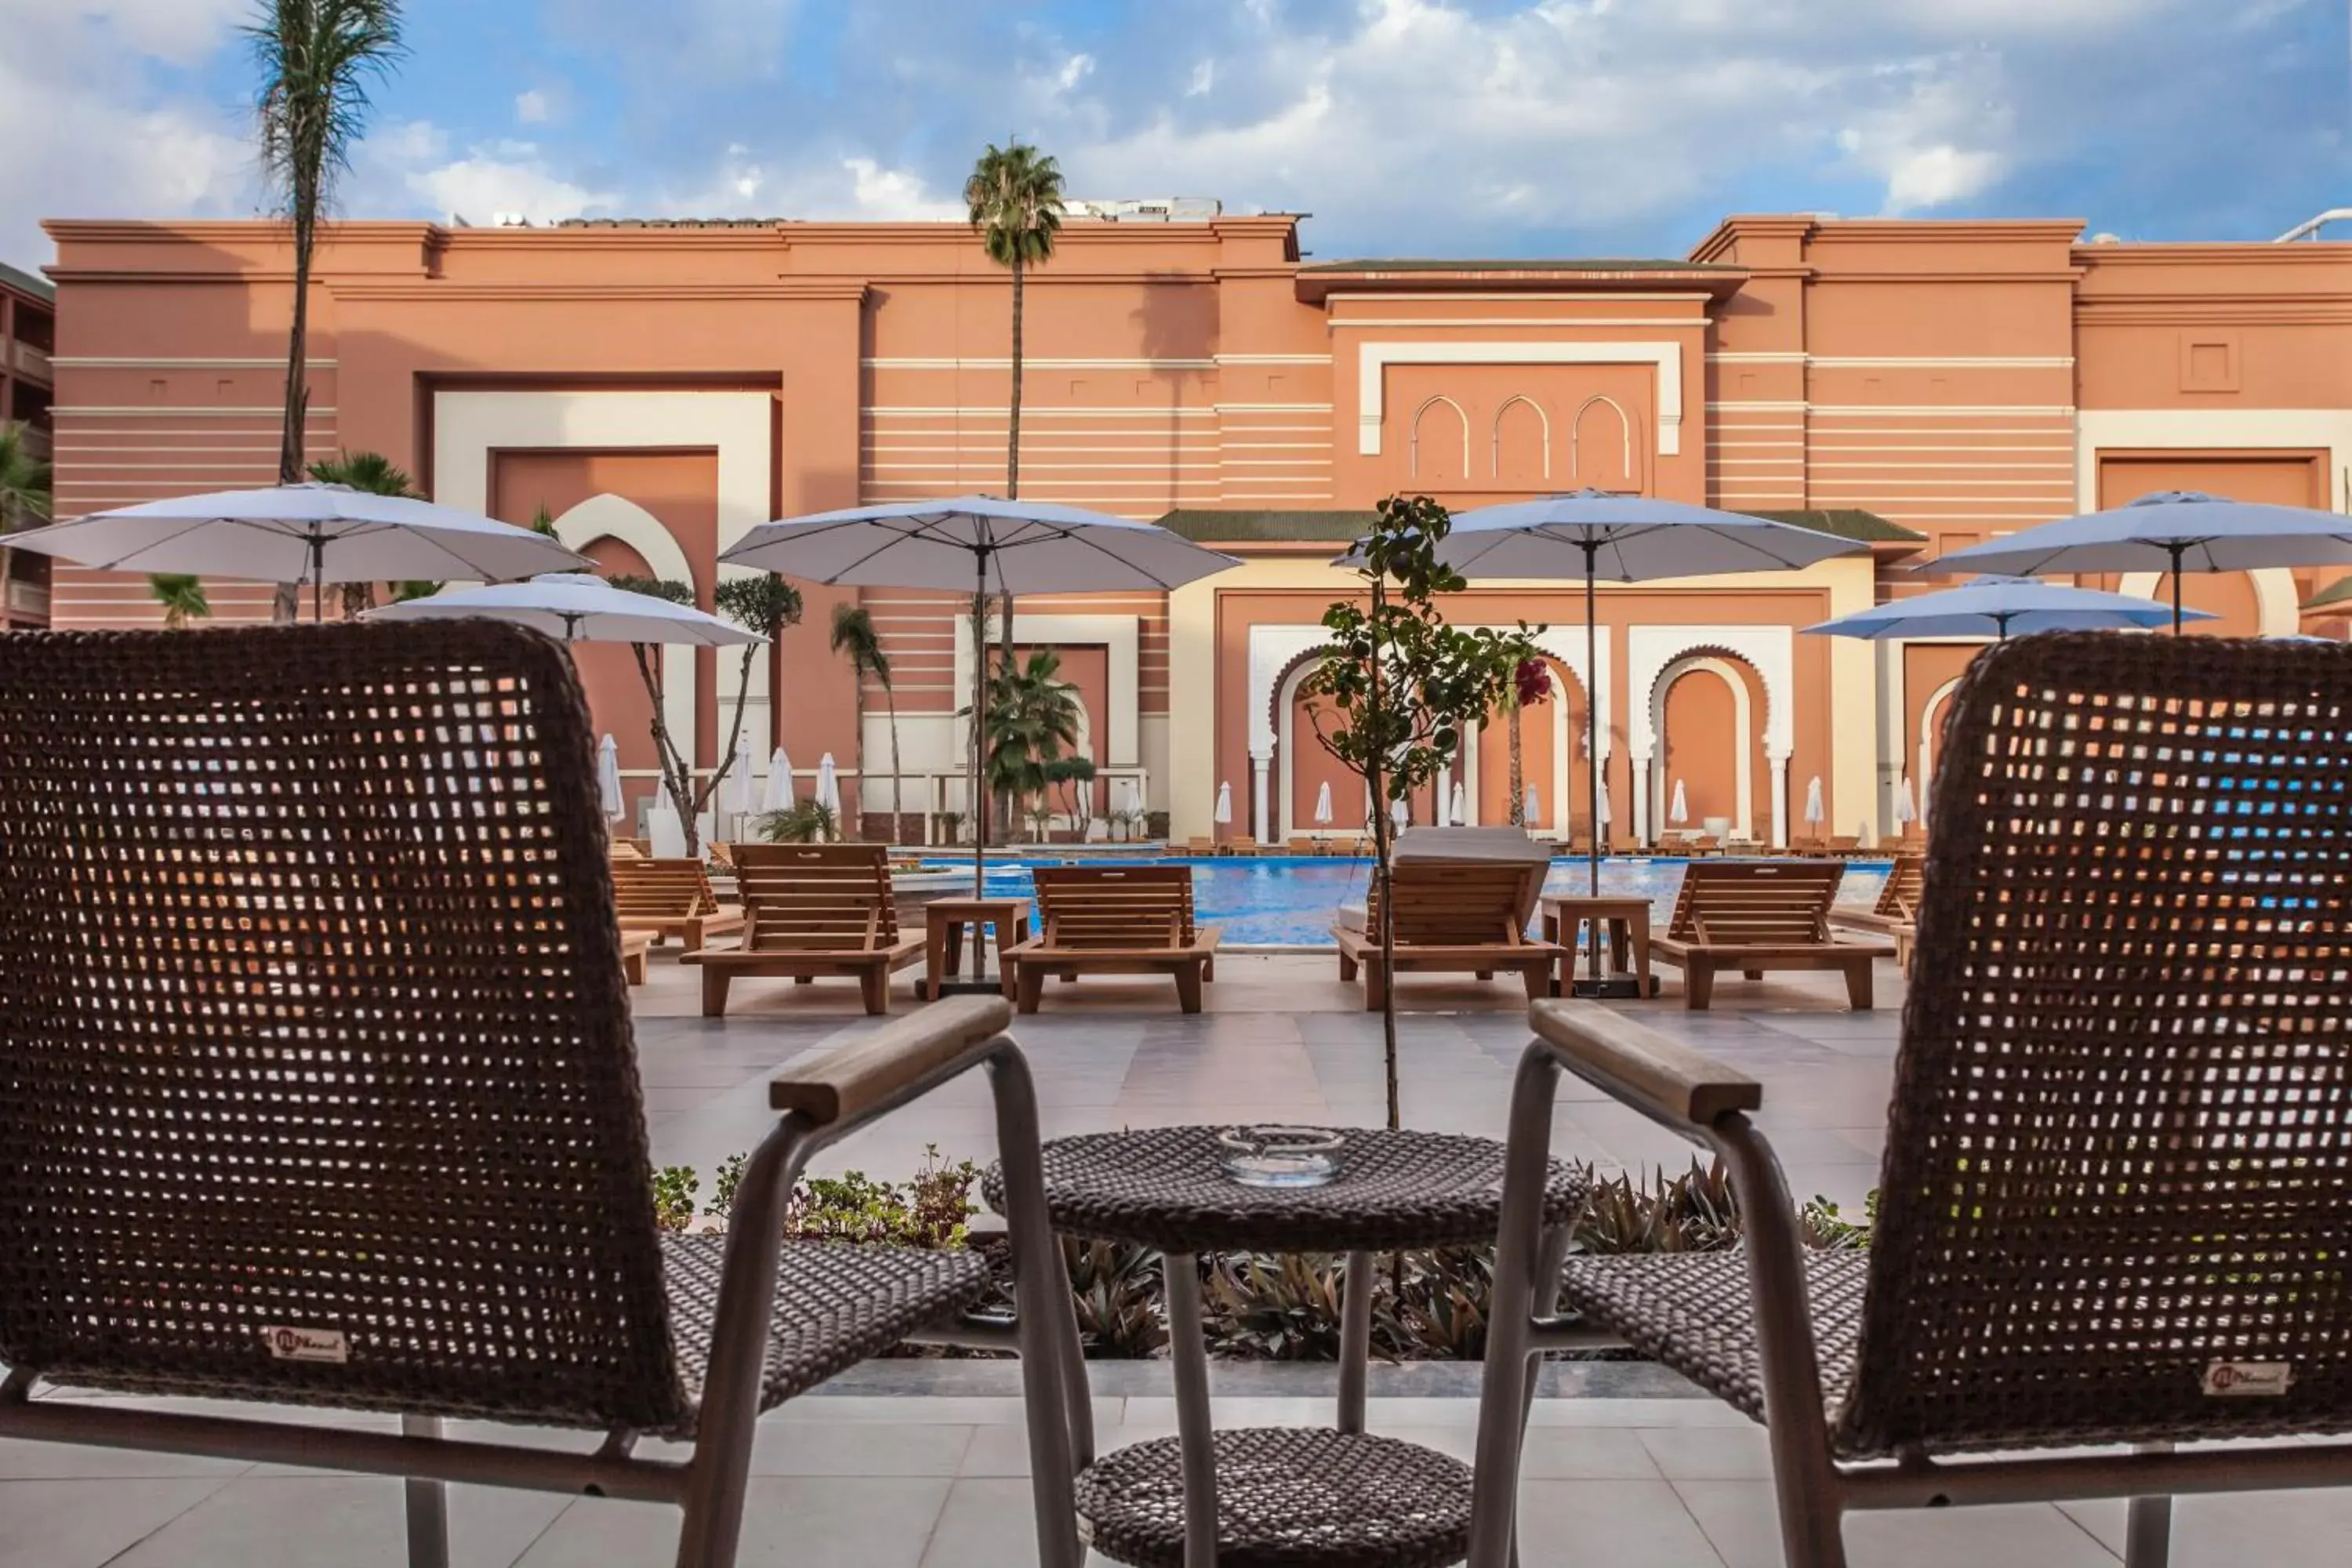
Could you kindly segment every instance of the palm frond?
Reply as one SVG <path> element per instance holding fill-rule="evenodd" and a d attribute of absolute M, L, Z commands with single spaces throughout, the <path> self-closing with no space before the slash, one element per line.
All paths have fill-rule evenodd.
<path fill-rule="evenodd" d="M 862 606 L 844 602 L 835 606 L 830 637 L 831 651 L 848 658 L 860 679 L 869 679 L 886 689 L 891 685 L 891 665 L 869 613 Z"/>
<path fill-rule="evenodd" d="M 1000 265 L 1040 262 L 1051 257 L 1065 211 L 1063 177 L 1055 159 L 1013 138 L 1002 149 L 991 142 L 976 163 L 964 189 L 970 227 L 982 237 L 987 254 Z"/>
<path fill-rule="evenodd" d="M 24 437 L 24 424 L 0 425 L 0 532 L 9 531 L 26 517 L 45 521 L 52 514 L 51 465 L 35 456 Z"/>
<path fill-rule="evenodd" d="M 343 485 L 356 490 L 380 495 L 417 499 L 411 476 L 381 453 L 371 451 L 347 452 L 335 458 L 313 460 L 307 470 L 313 480 Z"/>
<path fill-rule="evenodd" d="M 348 169 L 350 153 L 363 130 L 372 83 L 382 79 L 403 55 L 400 0 L 265 0 L 245 28 L 261 79 L 254 104 L 263 171 L 286 216 L 306 235 L 331 203 L 338 176 Z"/>

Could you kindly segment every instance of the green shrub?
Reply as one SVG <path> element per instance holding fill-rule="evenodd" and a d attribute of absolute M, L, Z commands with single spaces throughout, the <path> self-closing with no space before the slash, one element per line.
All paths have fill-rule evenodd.
<path fill-rule="evenodd" d="M 1078 1329 L 1085 1354 L 1091 1359 L 1140 1360 L 1152 1358 L 1168 1343 L 1159 1256 L 1138 1245 L 1063 1238 L 1062 1247 L 1066 1268 L 1070 1279 Z"/>
<path fill-rule="evenodd" d="M 977 1211 L 969 1195 L 981 1173 L 972 1162 L 943 1163 L 935 1146 L 927 1146 L 922 1169 L 905 1184 L 877 1182 L 855 1170 L 836 1178 L 805 1178 L 797 1185 L 787 1203 L 783 1234 L 795 1238 L 883 1243 L 934 1250 L 958 1250 L 967 1244 L 969 1217 Z"/>
<path fill-rule="evenodd" d="M 653 1180 L 655 1212 L 657 1227 L 667 1232 L 681 1233 L 691 1230 L 696 1212 L 695 1195 L 699 1186 L 698 1175 L 691 1166 L 671 1165 L 656 1171 Z"/>
<path fill-rule="evenodd" d="M 761 815 L 756 818 L 756 830 L 764 841 L 774 843 L 814 843 L 836 841 L 840 837 L 835 813 L 821 802 L 808 798 L 782 810 Z"/>

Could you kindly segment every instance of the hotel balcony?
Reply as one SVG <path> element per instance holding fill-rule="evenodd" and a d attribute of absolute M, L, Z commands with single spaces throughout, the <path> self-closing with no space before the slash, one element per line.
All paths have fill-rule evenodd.
<path fill-rule="evenodd" d="M 15 375 L 46 385 L 54 385 L 54 375 L 49 353 L 27 342 L 19 341 L 7 344 L 9 366 Z"/>

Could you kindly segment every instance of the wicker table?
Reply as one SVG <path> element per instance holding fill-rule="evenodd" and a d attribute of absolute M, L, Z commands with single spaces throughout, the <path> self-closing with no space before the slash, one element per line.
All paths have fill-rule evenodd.
<path fill-rule="evenodd" d="M 925 976 L 918 994 L 926 1000 L 937 1000 L 941 982 L 952 977 L 961 962 L 964 927 L 971 926 L 972 982 L 984 980 L 987 927 L 994 927 L 1001 993 L 1009 998 L 1014 994 L 1013 969 L 1005 961 L 1006 951 L 1026 938 L 1032 905 L 1028 899 L 1011 897 L 956 897 L 933 899 L 926 904 Z"/>
<path fill-rule="evenodd" d="M 1553 984 L 1553 995 L 1567 994 L 1578 963 L 1578 928 L 1590 924 L 1590 941 L 1599 949 L 1606 933 L 1611 970 L 1619 974 L 1633 973 L 1643 996 L 1654 996 L 1658 989 L 1650 965 L 1651 905 L 1646 897 L 1632 896 L 1546 894 L 1540 900 L 1542 939 L 1561 945 L 1563 952 Z"/>
<path fill-rule="evenodd" d="M 1088 1238 L 1143 1245 L 1162 1253 L 1180 1436 L 1130 1445 L 1091 1463 L 1091 1435 L 1080 1434 L 1077 1508 L 1096 1550 L 1139 1568 L 1208 1568 L 1219 1562 L 1282 1563 L 1286 1568 L 1432 1568 L 1461 1560 L 1469 1546 L 1471 1471 L 1453 1458 L 1363 1432 L 1373 1282 L 1382 1251 L 1492 1244 L 1497 1236 L 1505 1147 L 1490 1140 L 1408 1131 L 1349 1130 L 1339 1178 L 1319 1188 L 1254 1188 L 1223 1173 L 1214 1128 L 1181 1127 L 1061 1138 L 1044 1146 L 1046 1199 L 1055 1229 Z M 1198 1255 L 1223 1252 L 1348 1252 L 1336 1427 L 1212 1430 Z M 1561 1242 L 1582 1194 L 1576 1178 L 1555 1163 L 1544 1215 L 1549 1234 Z M 998 1205 L 1002 1176 L 992 1169 L 983 1191 Z"/>

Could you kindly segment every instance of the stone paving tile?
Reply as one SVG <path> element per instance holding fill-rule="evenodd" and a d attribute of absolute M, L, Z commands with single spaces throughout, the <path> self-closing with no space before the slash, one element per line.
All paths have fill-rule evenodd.
<path fill-rule="evenodd" d="M 119 1556 L 107 1560 L 110 1568 L 403 1568 L 406 1562 L 402 1488 L 398 1481 L 354 1477 L 278 1476 L 245 1478 L 223 1486 Z M 506 1568 L 566 1510 L 567 1499 L 541 1493 L 469 1487 L 450 1489 L 449 1508 L 452 1568 Z M 47 1558 L 5 1559 L 47 1564 Z M 171 1485 L 149 1481 L 138 1489 Z"/>
<path fill-rule="evenodd" d="M 229 1483 L 223 1478 L 184 1478 L 176 1479 L 14 1480 L 0 1482 L 0 1563 L 42 1568 L 96 1568 L 113 1563 Z M 244 1568 L 243 1564 L 221 1557 L 217 1568 Z M 214 1564 L 184 1558 L 189 1568 L 214 1568 Z"/>
<path fill-rule="evenodd" d="M 1852 1568 L 1984 1568 L 1988 1564 L 2014 1564 L 2023 1568 L 2114 1568 L 2119 1558 L 2059 1509 L 2045 1504 L 1850 1514 L 1843 1528 Z M 1784 1568 L 1771 1485 L 1766 1480 L 1683 1480 L 1671 1484 L 1727 1568 Z M 2185 1568 L 2191 1560 L 2175 1557 Z"/>

